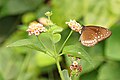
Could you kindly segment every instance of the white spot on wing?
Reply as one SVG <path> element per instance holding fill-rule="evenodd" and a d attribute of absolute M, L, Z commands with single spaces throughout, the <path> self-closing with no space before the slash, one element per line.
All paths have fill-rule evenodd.
<path fill-rule="evenodd" d="M 100 36 L 97 37 L 100 38 Z"/>
<path fill-rule="evenodd" d="M 94 38 L 97 39 L 97 37 Z"/>

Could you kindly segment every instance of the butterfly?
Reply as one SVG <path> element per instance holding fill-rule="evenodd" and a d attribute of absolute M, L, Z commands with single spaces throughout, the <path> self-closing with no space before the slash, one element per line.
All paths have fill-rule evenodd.
<path fill-rule="evenodd" d="M 82 45 L 89 47 L 93 46 L 99 42 L 106 39 L 107 38 L 111 36 L 112 32 L 106 28 L 105 28 L 98 26 L 82 26 L 80 39 L 79 40 L 81 41 Z"/>

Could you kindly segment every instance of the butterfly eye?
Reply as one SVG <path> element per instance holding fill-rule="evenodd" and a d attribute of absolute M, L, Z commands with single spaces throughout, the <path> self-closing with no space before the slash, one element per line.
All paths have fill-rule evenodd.
<path fill-rule="evenodd" d="M 85 46 L 89 46 L 87 47 L 93 46 L 99 42 L 109 37 L 110 37 L 111 33 L 111 31 L 105 28 L 97 26 L 85 26 L 84 28 L 83 26 L 82 32 L 80 37 L 81 43 Z"/>

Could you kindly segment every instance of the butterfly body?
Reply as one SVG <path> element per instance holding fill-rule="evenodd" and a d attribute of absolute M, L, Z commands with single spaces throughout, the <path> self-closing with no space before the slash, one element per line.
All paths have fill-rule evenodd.
<path fill-rule="evenodd" d="M 93 46 L 99 42 L 106 39 L 106 38 L 110 37 L 111 33 L 112 35 L 111 31 L 105 28 L 98 26 L 83 26 L 81 32 L 80 40 L 83 45 L 89 47 Z"/>

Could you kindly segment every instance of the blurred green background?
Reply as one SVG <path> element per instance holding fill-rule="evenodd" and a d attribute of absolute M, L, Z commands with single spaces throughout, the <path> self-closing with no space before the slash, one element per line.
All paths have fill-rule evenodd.
<path fill-rule="evenodd" d="M 27 48 L 21 47 L 10 48 L 6 48 L 6 44 L 7 45 L 17 40 L 23 39 L 29 37 L 26 31 L 25 30 L 28 25 L 31 21 L 36 20 L 41 17 L 45 17 L 44 13 L 48 11 L 52 11 L 53 13 L 52 17 L 52 21 L 58 25 L 64 28 L 66 28 L 66 30 L 61 33 L 64 39 L 67 35 L 69 30 L 65 24 L 65 22 L 71 20 L 69 19 L 74 19 L 78 21 L 78 22 L 82 22 L 85 25 L 95 25 L 102 26 L 108 28 L 112 31 L 112 36 L 108 39 L 104 41 L 101 42 L 94 47 L 88 48 L 82 46 L 88 53 L 93 60 L 94 67 L 92 67 L 88 64 L 83 65 L 83 70 L 82 72 L 79 80 L 120 80 L 120 0 L 0 0 L 0 80 L 60 80 L 58 72 L 56 67 L 55 62 L 52 58 L 40 52 L 31 50 Z M 64 70 L 64 68 L 68 69 L 70 64 L 66 55 L 64 55 L 61 59 L 61 66 Z M 74 33 L 71 37 L 67 44 L 67 45 L 74 44 L 78 41 L 78 39 L 80 35 L 76 33 Z"/>

